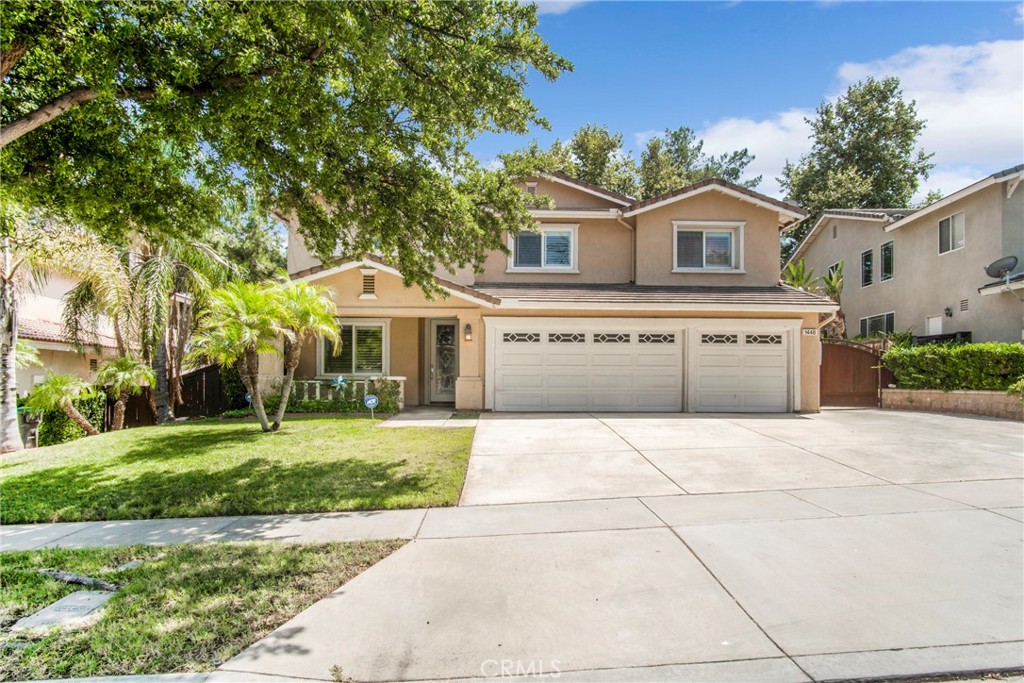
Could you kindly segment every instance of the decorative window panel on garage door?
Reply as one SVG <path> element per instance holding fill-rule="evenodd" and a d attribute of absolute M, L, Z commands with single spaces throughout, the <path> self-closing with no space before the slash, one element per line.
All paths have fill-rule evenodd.
<path fill-rule="evenodd" d="M 620 331 L 596 328 L 556 330 L 543 333 L 525 328 L 503 332 L 495 346 L 494 363 L 494 409 L 501 411 L 680 411 L 682 407 L 682 347 L 676 333 L 650 333 L 642 330 Z M 538 341 L 524 344 L 526 339 Z"/>
<path fill-rule="evenodd" d="M 748 333 L 715 331 L 701 331 L 697 347 L 692 390 L 693 410 L 714 412 L 785 412 L 789 405 L 789 353 L 786 335 L 779 333 Z"/>

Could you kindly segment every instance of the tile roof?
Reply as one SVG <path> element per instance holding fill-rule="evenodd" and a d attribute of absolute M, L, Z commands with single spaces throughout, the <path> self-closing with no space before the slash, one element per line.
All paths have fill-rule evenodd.
<path fill-rule="evenodd" d="M 919 209 L 914 208 L 863 208 L 859 209 L 826 209 L 822 215 L 857 217 L 862 218 L 885 219 L 897 220 L 913 214 Z"/>
<path fill-rule="evenodd" d="M 39 320 L 28 318 L 20 318 L 18 325 L 19 329 L 18 333 L 20 337 L 32 340 L 45 342 L 69 344 L 73 343 L 64 332 L 62 324 L 58 322 Z M 88 336 L 82 340 L 84 346 L 99 346 L 113 349 L 117 347 L 115 338 L 105 334 L 96 334 Z"/>
<path fill-rule="evenodd" d="M 634 198 L 582 180 L 573 177 L 559 171 L 555 171 L 546 174 L 570 183 L 575 184 L 593 191 L 615 199 L 621 202 L 630 203 L 635 202 Z"/>
<path fill-rule="evenodd" d="M 625 308 L 640 305 L 673 304 L 683 305 L 692 304 L 706 305 L 723 304 L 739 305 L 812 306 L 827 306 L 833 303 L 826 298 L 784 285 L 755 287 L 751 286 L 658 286 L 627 284 L 569 284 L 501 283 L 475 283 L 474 290 L 504 300 L 514 300 L 520 303 L 560 303 L 620 304 Z"/>
<path fill-rule="evenodd" d="M 740 185 L 718 178 L 709 178 L 684 187 L 675 189 L 658 196 L 636 202 L 624 209 L 624 212 L 631 212 L 655 204 L 659 203 L 677 196 L 687 194 L 707 186 L 714 185 L 723 187 L 773 205 L 788 211 L 794 212 L 806 216 L 807 212 L 797 204 L 773 198 Z"/>

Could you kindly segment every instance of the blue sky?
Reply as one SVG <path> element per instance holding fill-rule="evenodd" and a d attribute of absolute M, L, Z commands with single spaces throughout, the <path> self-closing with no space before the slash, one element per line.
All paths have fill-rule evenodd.
<path fill-rule="evenodd" d="M 1019 2 L 914 2 L 892 3 L 846 2 L 541 2 L 540 32 L 556 51 L 574 61 L 575 71 L 550 84 L 533 77 L 528 93 L 553 127 L 526 137 L 488 135 L 474 142 L 473 149 L 483 161 L 535 138 L 545 144 L 557 137 L 564 139 L 584 123 L 602 123 L 624 134 L 627 149 L 638 157 L 644 140 L 666 127 L 688 125 L 700 131 L 711 151 L 723 152 L 747 146 L 758 157 L 752 168 L 766 177 L 759 189 L 774 194 L 779 190 L 774 180 L 786 158 L 794 159 L 809 148 L 803 117 L 811 115 L 820 101 L 833 98 L 853 82 L 869 76 L 897 75 L 929 124 L 921 145 L 936 154 L 937 167 L 924 188 L 951 192 L 986 174 L 1024 161 L 1024 12 Z"/>

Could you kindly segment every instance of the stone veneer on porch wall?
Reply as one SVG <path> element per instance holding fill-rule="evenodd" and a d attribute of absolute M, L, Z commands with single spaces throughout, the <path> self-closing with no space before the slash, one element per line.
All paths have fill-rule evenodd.
<path fill-rule="evenodd" d="M 913 389 L 897 389 L 882 389 L 882 408 L 887 409 L 969 414 L 1024 421 L 1024 403 L 1019 396 L 1014 396 L 998 391 L 952 391 Z"/>

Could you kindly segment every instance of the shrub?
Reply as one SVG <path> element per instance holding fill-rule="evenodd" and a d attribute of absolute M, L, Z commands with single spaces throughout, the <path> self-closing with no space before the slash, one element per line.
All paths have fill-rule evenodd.
<path fill-rule="evenodd" d="M 1007 391 L 1007 395 L 1015 395 L 1019 397 L 1024 401 L 1024 376 L 1021 376 L 1017 381 L 1010 385 Z"/>
<path fill-rule="evenodd" d="M 225 418 L 245 418 L 253 416 L 253 411 L 249 408 L 239 408 L 237 409 L 229 409 L 222 412 L 220 417 Z"/>
<path fill-rule="evenodd" d="M 1024 345 L 1013 343 L 990 343 L 972 344 L 938 344 L 905 348 L 893 347 L 884 354 L 882 362 L 894 375 L 899 386 L 905 388 L 955 390 L 984 390 L 1007 391 L 1024 373 Z"/>
<path fill-rule="evenodd" d="M 41 447 L 69 442 L 84 437 L 85 433 L 80 427 L 71 420 L 62 409 L 52 409 L 44 412 L 37 432 L 37 445 Z M 101 391 L 97 391 L 93 396 L 75 399 L 72 402 L 76 409 L 94 426 L 101 431 L 103 430 L 106 395 Z"/>
<path fill-rule="evenodd" d="M 364 392 L 361 385 L 357 388 L 354 383 L 350 383 L 340 390 L 333 385 L 324 385 L 321 399 L 301 399 L 294 388 L 292 396 L 288 403 L 287 413 L 354 413 L 369 412 L 363 404 Z M 369 392 L 377 395 L 380 401 L 375 411 L 379 413 L 399 413 L 399 400 L 400 383 L 393 380 L 369 381 Z M 275 412 L 280 404 L 280 394 L 265 396 L 264 404 L 268 414 Z"/>
<path fill-rule="evenodd" d="M 248 405 L 245 396 L 247 392 L 241 380 L 237 367 L 233 365 L 228 366 L 222 365 L 220 369 L 221 385 L 221 389 L 224 400 L 229 410 L 246 409 Z"/>

